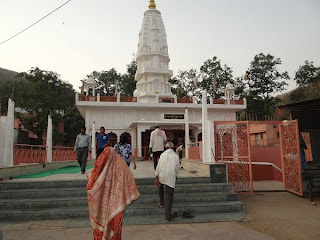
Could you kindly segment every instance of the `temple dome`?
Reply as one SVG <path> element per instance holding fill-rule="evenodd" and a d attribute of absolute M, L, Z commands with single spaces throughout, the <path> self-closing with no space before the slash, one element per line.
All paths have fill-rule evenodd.
<path fill-rule="evenodd" d="M 159 10 L 155 9 L 155 4 L 154 8 L 149 6 L 149 10 L 145 11 L 141 31 L 140 29 L 139 38 L 137 60 L 137 71 L 135 77 L 136 83 L 136 95 L 141 97 L 142 103 L 143 101 L 150 102 L 154 102 L 156 95 L 166 97 L 172 97 L 171 89 L 171 85 L 168 80 L 172 77 L 173 73 L 169 68 L 169 64 L 170 60 L 168 52 L 167 37 L 165 27 Z M 154 1 L 150 1 L 150 5 L 153 7 Z"/>

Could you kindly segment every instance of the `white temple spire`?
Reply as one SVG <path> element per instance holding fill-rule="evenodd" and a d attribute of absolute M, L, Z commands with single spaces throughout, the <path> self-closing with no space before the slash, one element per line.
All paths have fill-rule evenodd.
<path fill-rule="evenodd" d="M 144 14 L 143 24 L 139 35 L 139 39 L 137 61 L 137 70 L 135 78 L 136 82 L 136 89 L 134 92 L 134 96 L 139 96 L 141 102 L 156 102 L 156 96 L 163 97 L 173 97 L 171 90 L 171 84 L 167 81 L 172 77 L 173 73 L 169 68 L 169 63 L 170 61 L 168 53 L 167 37 L 164 24 L 161 15 L 160 11 L 157 10 L 154 0 L 150 0 L 149 9 Z"/>

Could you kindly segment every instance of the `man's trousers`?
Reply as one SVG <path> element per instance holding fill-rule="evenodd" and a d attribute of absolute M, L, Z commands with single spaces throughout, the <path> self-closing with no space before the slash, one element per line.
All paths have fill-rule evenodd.
<path fill-rule="evenodd" d="M 153 154 L 154 169 L 156 170 L 157 166 L 160 156 L 163 152 L 164 151 L 159 151 L 151 153 Z"/>
<path fill-rule="evenodd" d="M 77 151 L 77 159 L 80 166 L 81 167 L 81 171 L 84 172 L 85 172 L 86 164 L 87 164 L 88 152 L 88 148 L 79 148 Z"/>
<path fill-rule="evenodd" d="M 172 188 L 166 185 L 159 183 L 159 189 L 160 205 L 164 206 L 165 210 L 165 219 L 167 220 L 171 220 L 172 217 L 171 212 L 172 205 L 174 196 L 174 188 Z"/>

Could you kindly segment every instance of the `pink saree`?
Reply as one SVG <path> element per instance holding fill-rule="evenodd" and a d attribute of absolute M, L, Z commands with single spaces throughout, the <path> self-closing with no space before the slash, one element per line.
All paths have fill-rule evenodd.
<path fill-rule="evenodd" d="M 89 211 L 91 225 L 94 230 L 94 240 L 121 240 L 122 222 L 124 209 L 133 201 L 137 199 L 140 194 L 137 189 L 132 173 L 123 159 L 116 152 L 113 148 L 108 147 L 99 156 L 95 163 L 95 167 L 88 176 L 87 190 Z"/>

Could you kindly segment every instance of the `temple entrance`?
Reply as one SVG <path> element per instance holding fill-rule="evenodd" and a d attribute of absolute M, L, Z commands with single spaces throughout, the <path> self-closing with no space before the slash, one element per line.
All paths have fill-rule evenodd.
<path fill-rule="evenodd" d="M 165 131 L 168 141 L 173 142 L 173 143 L 177 148 L 180 144 L 184 144 L 185 142 L 185 130 L 181 128 L 182 129 L 167 129 L 165 128 L 161 130 L 163 130 Z M 142 157 L 143 155 L 144 159 L 148 159 L 149 157 L 147 152 L 149 147 L 150 139 L 151 132 L 155 129 L 153 128 L 149 129 L 144 132 L 142 132 Z M 190 135 L 191 137 L 191 132 L 192 130 L 190 129 Z"/>
<path fill-rule="evenodd" d="M 249 139 L 249 125 L 247 121 L 236 121 L 232 122 L 215 122 L 215 155 L 216 162 L 227 163 L 228 178 L 228 182 L 233 185 L 234 191 L 239 192 L 246 192 L 253 193 L 252 170 Z"/>

